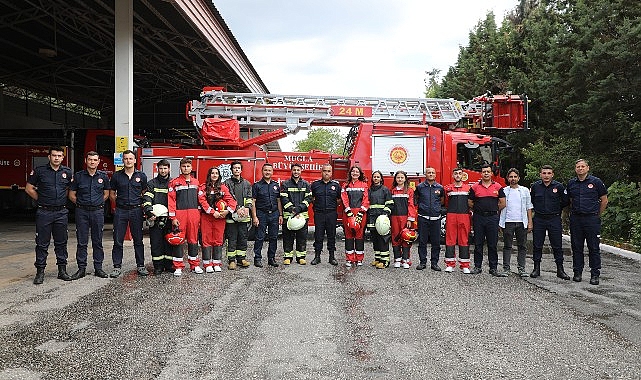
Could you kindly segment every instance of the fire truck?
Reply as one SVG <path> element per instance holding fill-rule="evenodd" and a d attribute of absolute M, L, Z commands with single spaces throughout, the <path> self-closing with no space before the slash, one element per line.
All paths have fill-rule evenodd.
<path fill-rule="evenodd" d="M 528 129 L 528 100 L 526 95 L 499 95 L 485 94 L 464 103 L 453 99 L 405 98 L 400 99 L 380 98 L 297 96 L 266 94 L 230 93 L 219 87 L 204 87 L 199 99 L 187 103 L 186 116 L 199 134 L 203 147 L 194 149 L 179 147 L 146 147 L 138 150 L 139 163 L 150 178 L 157 174 L 155 163 L 163 157 L 171 162 L 172 177 L 178 175 L 180 158 L 189 156 L 193 159 L 193 168 L 198 178 L 205 178 L 209 167 L 218 167 L 224 180 L 231 176 L 230 163 L 236 160 L 243 162 L 243 177 L 251 182 L 260 181 L 262 164 L 271 163 L 274 169 L 273 179 L 280 182 L 291 177 L 291 163 L 300 163 L 303 168 L 302 177 L 310 182 L 320 178 L 321 166 L 328 163 L 334 167 L 334 180 L 346 181 L 350 166 L 359 165 L 369 179 L 374 170 L 383 171 L 386 185 L 390 185 L 395 171 L 402 170 L 407 171 L 411 187 L 423 180 L 426 167 L 436 168 L 438 182 L 450 183 L 452 169 L 458 167 L 464 168 L 464 180 L 471 183 L 480 180 L 480 169 L 483 164 L 492 164 L 495 180 L 506 183 L 500 176 L 500 151 L 510 147 L 508 142 L 496 136 L 512 131 Z M 344 154 L 338 155 L 322 151 L 300 152 L 268 151 L 265 144 L 281 139 L 290 134 L 320 126 L 348 129 Z"/>
<path fill-rule="evenodd" d="M 101 160 L 99 169 L 106 171 L 110 176 L 113 172 L 114 130 L 85 129 L 62 134 L 52 130 L 49 134 L 41 130 L 36 133 L 29 131 L 29 136 L 3 136 L 3 140 L 10 144 L 0 146 L 0 167 L 2 174 L 0 178 L 0 210 L 24 211 L 35 208 L 35 203 L 24 191 L 30 172 L 35 168 L 48 163 L 48 154 L 50 146 L 55 145 L 63 147 L 65 151 L 65 157 L 62 164 L 71 167 L 73 171 L 83 169 L 85 153 L 92 150 L 98 152 Z"/>

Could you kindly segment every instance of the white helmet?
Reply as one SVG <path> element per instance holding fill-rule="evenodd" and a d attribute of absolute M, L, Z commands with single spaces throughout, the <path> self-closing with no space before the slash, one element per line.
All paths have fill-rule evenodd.
<path fill-rule="evenodd" d="M 296 231 L 299 230 L 304 227 L 304 226 L 306 222 L 305 218 L 297 216 L 293 216 L 289 218 L 288 219 L 287 224 L 287 228 L 292 231 Z"/>
<path fill-rule="evenodd" d="M 168 211 L 167 207 L 161 204 L 155 204 L 152 206 L 152 210 L 151 212 L 154 216 L 159 217 L 168 216 Z"/>
<path fill-rule="evenodd" d="M 247 219 L 245 218 L 240 216 L 237 212 L 233 212 L 231 216 L 234 221 L 237 222 L 241 222 Z"/>
<path fill-rule="evenodd" d="M 375 222 L 375 228 L 379 235 L 384 236 L 389 234 L 391 230 L 391 223 L 389 217 L 386 215 L 381 215 L 379 216 L 378 216 Z"/>

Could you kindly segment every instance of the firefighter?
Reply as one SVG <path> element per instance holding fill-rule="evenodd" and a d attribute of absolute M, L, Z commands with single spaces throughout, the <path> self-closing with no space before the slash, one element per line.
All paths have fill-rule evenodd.
<path fill-rule="evenodd" d="M 283 221 L 279 184 L 271 179 L 273 172 L 273 166 L 266 162 L 262 167 L 262 179 L 252 185 L 253 202 L 254 206 L 251 210 L 253 223 L 256 228 L 256 239 L 254 245 L 254 265 L 257 267 L 262 267 L 262 248 L 264 239 L 267 233 L 268 241 L 268 250 L 267 254 L 269 266 L 275 267 L 279 266 L 275 259 L 279 226 Z"/>
<path fill-rule="evenodd" d="M 599 178 L 589 174 L 589 163 L 583 159 L 578 159 L 575 164 L 576 177 L 568 181 L 566 190 L 570 203 L 570 230 L 573 259 L 573 281 L 578 282 L 582 281 L 582 273 L 584 266 L 584 242 L 587 242 L 589 253 L 589 265 L 591 269 L 590 285 L 599 285 L 600 271 L 601 267 L 600 244 L 601 216 L 608 204 L 607 189 Z"/>
<path fill-rule="evenodd" d="M 138 276 L 147 276 L 149 271 L 145 268 L 144 257 L 143 228 L 143 221 L 142 196 L 147 187 L 147 178 L 145 174 L 135 168 L 136 158 L 134 152 L 126 149 L 122 154 L 124 168 L 115 172 L 110 180 L 110 196 L 111 204 L 115 206 L 113 224 L 114 243 L 112 251 L 113 269 L 109 277 L 116 278 L 122 274 L 123 244 L 128 225 L 133 241 Z"/>
<path fill-rule="evenodd" d="M 71 281 L 71 277 L 67 274 L 66 269 L 68 255 L 67 248 L 68 234 L 67 230 L 68 220 L 68 212 L 66 205 L 68 191 L 72 177 L 71 169 L 63 165 L 64 151 L 62 147 L 54 146 L 49 149 L 48 158 L 48 164 L 35 168 L 30 174 L 24 191 L 36 201 L 38 206 L 36 214 L 36 238 L 35 259 L 36 275 L 32 283 L 37 285 L 43 283 L 49 244 L 52 236 L 54 240 L 54 248 L 58 270 L 58 278 L 67 281 Z"/>
<path fill-rule="evenodd" d="M 93 259 L 94 275 L 103 278 L 108 278 L 107 274 L 103 269 L 104 252 L 102 243 L 104 224 L 104 203 L 109 196 L 110 184 L 109 178 L 105 172 L 97 169 L 100 160 L 98 152 L 90 151 L 85 156 L 86 169 L 75 173 L 70 186 L 69 197 L 70 201 L 75 204 L 75 214 L 77 245 L 76 258 L 79 270 L 70 277 L 74 280 L 85 277 L 86 271 L 88 254 L 87 250 L 90 230 L 93 253 Z"/>
<path fill-rule="evenodd" d="M 162 159 L 157 162 L 156 167 L 158 172 L 157 176 L 148 182 L 146 191 L 143 197 L 143 206 L 146 217 L 151 224 L 149 228 L 149 236 L 151 248 L 151 253 L 154 270 L 154 275 L 159 275 L 165 271 L 172 271 L 172 246 L 166 241 L 165 236 L 167 232 L 171 229 L 171 225 L 167 223 L 165 219 L 157 218 L 153 213 L 153 206 L 157 204 L 168 207 L 168 188 L 170 179 L 170 163 L 167 159 Z"/>
<path fill-rule="evenodd" d="M 436 171 L 433 167 L 428 167 L 425 172 L 426 176 L 426 180 L 418 185 L 414 194 L 414 201 L 417 207 L 418 213 L 418 228 L 419 242 L 418 251 L 420 262 L 416 270 L 422 270 L 426 268 L 427 258 L 427 244 L 431 244 L 431 269 L 435 271 L 442 271 L 438 264 L 440 252 L 440 245 L 442 209 L 444 202 L 444 187 L 436 181 Z"/>
<path fill-rule="evenodd" d="M 201 230 L 203 265 L 207 273 L 220 272 L 222 269 L 222 257 L 225 227 L 226 224 L 225 219 L 232 211 L 236 209 L 237 204 L 226 185 L 222 183 L 219 169 L 215 167 L 211 167 L 208 172 L 206 182 L 199 185 L 198 200 L 202 210 L 200 222 Z"/>
<path fill-rule="evenodd" d="M 372 183 L 368 191 L 368 197 L 370 204 L 367 216 L 367 226 L 370 230 L 374 253 L 374 260 L 371 264 L 380 270 L 389 266 L 390 257 L 389 246 L 389 239 L 379 234 L 376 228 L 376 221 L 378 217 L 384 215 L 389 217 L 394 204 L 390 190 L 384 184 L 382 171 L 376 171 L 372 173 Z"/>
<path fill-rule="evenodd" d="M 366 223 L 366 214 L 369 207 L 368 188 L 364 174 L 360 167 L 354 165 L 349 172 L 349 176 L 342 189 L 341 198 L 344 209 L 343 223 L 345 235 L 345 244 L 346 266 L 350 267 L 353 265 L 361 266 L 364 258 L 364 230 Z"/>
<path fill-rule="evenodd" d="M 481 180 L 471 185 L 468 198 L 468 204 L 473 210 L 474 242 L 474 267 L 472 274 L 482 274 L 483 248 L 484 243 L 487 242 L 489 273 L 494 276 L 500 277 L 502 275 L 497 271 L 498 263 L 498 255 L 497 251 L 499 220 L 498 212 L 506 206 L 505 194 L 501 185 L 492 180 L 492 167 L 488 164 L 484 164 L 481 170 Z"/>
<path fill-rule="evenodd" d="M 414 200 L 415 190 L 409 186 L 407 175 L 405 171 L 400 170 L 395 173 L 391 189 L 392 199 L 394 203 L 391 215 L 391 225 L 392 247 L 394 258 L 394 268 L 400 268 L 409 269 L 411 265 L 410 253 L 411 247 L 410 243 L 401 238 L 401 233 L 404 228 L 413 228 L 416 220 L 416 208 Z"/>
<path fill-rule="evenodd" d="M 445 272 L 452 272 L 456 265 L 456 246 L 458 243 L 459 255 L 459 266 L 464 274 L 470 274 L 469 235 L 471 230 L 470 209 L 468 203 L 468 198 L 470 185 L 462 182 L 463 172 L 463 168 L 454 168 L 452 174 L 454 182 L 444 187 L 445 195 L 445 204 L 447 209 L 446 220 L 446 229 Z"/>
<path fill-rule="evenodd" d="M 174 228 L 178 228 L 185 232 L 185 238 L 187 242 L 188 250 L 188 262 L 192 271 L 198 274 L 202 274 L 203 270 L 200 266 L 200 261 L 198 257 L 198 235 L 200 220 L 200 212 L 198 208 L 198 193 L 199 181 L 192 174 L 192 158 L 185 157 L 180 160 L 180 175 L 169 182 L 168 189 L 168 203 L 169 215 L 172 220 L 172 224 Z M 175 276 L 181 276 L 185 266 L 183 258 L 184 254 L 183 249 L 183 244 L 174 247 L 173 258 L 173 267 Z"/>
<path fill-rule="evenodd" d="M 226 224 L 225 233 L 227 241 L 227 249 L 228 269 L 233 270 L 237 267 L 247 268 L 251 265 L 246 259 L 249 223 L 251 222 L 251 217 L 250 210 L 253 204 L 252 195 L 252 187 L 248 180 L 241 177 L 242 171 L 242 163 L 239 161 L 233 161 L 231 165 L 232 176 L 223 182 L 231 192 L 237 202 L 237 208 L 235 211 L 235 219 L 230 214 L 226 220 Z"/>
<path fill-rule="evenodd" d="M 306 264 L 307 236 L 308 232 L 307 219 L 309 218 L 307 210 L 311 201 L 311 193 L 310 184 L 301 178 L 302 166 L 297 163 L 291 164 L 291 178 L 281 183 L 280 194 L 284 220 L 294 217 L 304 219 L 305 223 L 302 228 L 295 231 L 290 230 L 286 222 L 282 224 L 283 245 L 283 265 L 289 265 L 294 258 L 301 266 Z M 294 251 L 294 240 L 297 242 Z"/>
<path fill-rule="evenodd" d="M 316 265 L 321 263 L 321 255 L 325 234 L 327 237 L 327 248 L 329 252 L 329 257 L 328 262 L 335 266 L 339 264 L 335 258 L 336 244 L 335 246 L 337 218 L 338 219 L 337 209 L 341 194 L 341 187 L 339 183 L 332 179 L 333 167 L 329 164 L 324 164 L 321 169 L 322 173 L 321 179 L 314 181 L 311 185 L 311 189 L 313 202 L 314 222 L 315 226 L 314 243 L 315 256 L 310 265 Z"/>
<path fill-rule="evenodd" d="M 568 205 L 568 201 L 564 186 L 560 182 L 553 180 L 554 174 L 553 166 L 548 165 L 543 165 L 540 170 L 540 179 L 532 184 L 530 190 L 534 213 L 533 220 L 533 254 L 534 268 L 530 275 L 533 278 L 539 277 L 543 246 L 547 232 L 557 268 L 557 277 L 566 280 L 570 280 L 570 276 L 565 273 L 563 265 L 562 236 L 562 225 L 561 214 L 563 209 Z"/>

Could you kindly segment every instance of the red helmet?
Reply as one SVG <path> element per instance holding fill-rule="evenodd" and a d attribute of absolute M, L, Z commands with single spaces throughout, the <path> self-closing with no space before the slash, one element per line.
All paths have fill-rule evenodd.
<path fill-rule="evenodd" d="M 360 229 L 360 224 L 356 222 L 356 219 L 353 215 L 352 217 L 348 217 L 346 225 L 346 227 L 353 230 L 357 230 Z"/>
<path fill-rule="evenodd" d="M 185 232 L 181 230 L 178 228 L 174 228 L 174 229 L 165 235 L 165 239 L 166 239 L 168 243 L 175 246 L 180 245 L 185 242 Z"/>
<path fill-rule="evenodd" d="M 226 202 L 223 200 L 221 199 L 217 201 L 215 205 L 215 209 L 216 211 L 220 212 L 224 211 L 227 207 Z"/>
<path fill-rule="evenodd" d="M 408 228 L 404 228 L 401 232 L 400 236 L 402 240 L 406 242 L 407 243 L 412 243 L 417 240 L 417 235 L 416 231 Z"/>

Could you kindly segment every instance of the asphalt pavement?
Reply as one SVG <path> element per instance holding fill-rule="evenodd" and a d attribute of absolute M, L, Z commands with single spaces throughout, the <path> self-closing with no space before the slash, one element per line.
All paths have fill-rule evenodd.
<path fill-rule="evenodd" d="M 33 286 L 34 230 L 32 223 L 18 220 L 0 222 L 0 262 L 2 266 L 0 308 L 0 379 L 262 379 L 479 379 L 502 378 L 539 379 L 641 379 L 641 265 L 637 254 L 604 251 L 601 286 L 556 279 L 552 255 L 545 251 L 541 278 L 494 278 L 487 273 L 487 259 L 480 275 L 415 270 L 417 258 L 416 247 L 412 251 L 415 264 L 408 270 L 391 268 L 379 270 L 367 265 L 349 268 L 328 265 L 325 251 L 321 265 L 250 268 L 213 274 L 186 273 L 178 279 L 170 274 L 145 277 L 136 276 L 131 242 L 125 242 L 125 274 L 119 279 L 101 279 L 92 275 L 69 283 L 56 279 L 55 257 L 51 248 L 44 285 Z M 76 270 L 74 226 L 70 224 L 70 273 Z M 111 229 L 105 230 L 106 270 L 110 271 Z M 571 260 L 566 243 L 566 270 L 571 272 Z M 372 260 L 371 244 L 367 243 L 366 259 Z M 146 258 L 150 264 L 149 243 L 145 237 Z M 278 261 L 282 263 L 282 244 L 279 240 Z M 532 269 L 531 255 L 528 255 L 528 272 Z"/>

